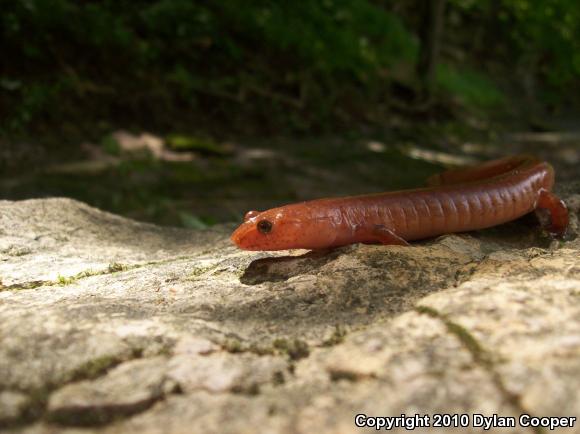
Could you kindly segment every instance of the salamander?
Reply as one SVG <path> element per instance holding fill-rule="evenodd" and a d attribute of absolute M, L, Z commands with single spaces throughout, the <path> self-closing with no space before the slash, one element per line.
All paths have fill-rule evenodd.
<path fill-rule="evenodd" d="M 259 251 L 294 249 L 324 249 L 356 243 L 379 243 L 387 245 L 408 245 L 410 241 L 422 239 L 444 234 L 482 229 L 506 223 L 538 209 L 546 210 L 550 218 L 546 229 L 553 235 L 563 236 L 568 224 L 568 212 L 565 203 L 551 192 L 554 184 L 554 169 L 546 162 L 529 155 L 517 155 L 487 162 L 477 166 L 446 171 L 430 178 L 426 188 L 335 198 L 326 198 L 291 204 L 263 211 L 250 211 L 244 216 L 244 221 L 232 234 L 231 239 L 241 249 Z"/>

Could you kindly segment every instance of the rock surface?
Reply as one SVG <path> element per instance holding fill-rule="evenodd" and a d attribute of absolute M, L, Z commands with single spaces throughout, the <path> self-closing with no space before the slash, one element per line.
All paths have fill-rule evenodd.
<path fill-rule="evenodd" d="M 356 245 L 325 252 L 252 253 L 236 250 L 227 239 L 231 226 L 199 231 L 163 228 L 124 219 L 65 198 L 0 203 L 0 426 L 12 433 L 356 433 L 355 415 L 431 415 L 438 413 L 556 416 L 580 416 L 580 240 L 577 236 L 580 185 L 569 185 L 563 195 L 572 210 L 571 238 L 564 242 L 551 241 L 542 235 L 531 218 L 477 233 L 450 235 L 413 244 L 413 248 Z M 547 432 L 517 425 L 513 428 L 494 428 L 487 432 Z M 580 422 L 572 428 L 560 428 L 554 432 L 580 432 Z M 432 427 L 424 432 L 445 432 L 449 429 Z M 467 427 L 460 432 L 481 432 L 481 428 Z"/>

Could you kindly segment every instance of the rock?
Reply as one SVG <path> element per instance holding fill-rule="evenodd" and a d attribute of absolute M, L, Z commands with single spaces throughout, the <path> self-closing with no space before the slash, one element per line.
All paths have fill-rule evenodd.
<path fill-rule="evenodd" d="M 72 423 L 78 425 L 90 425 L 107 423 L 117 418 L 139 412 L 149 407 L 156 401 L 175 390 L 176 384 L 166 378 L 166 359 L 161 357 L 130 361 L 115 368 L 98 379 L 81 381 L 66 385 L 51 394 L 48 402 L 47 411 L 48 419 L 60 423 Z"/>
<path fill-rule="evenodd" d="M 0 427 L 15 422 L 24 417 L 31 404 L 29 397 L 25 394 L 19 392 L 9 391 L 2 391 L 0 394 Z"/>
<path fill-rule="evenodd" d="M 16 433 L 270 433 L 357 433 L 354 416 L 427 415 L 432 419 L 435 413 L 514 417 L 517 422 L 519 415 L 580 417 L 577 393 L 580 387 L 580 291 L 579 185 L 569 184 L 562 189 L 572 212 L 570 239 L 554 242 L 542 236 L 531 219 L 469 234 L 455 234 L 415 243 L 412 247 L 355 245 L 324 252 L 245 252 L 236 249 L 227 239 L 232 228 L 226 225 L 203 231 L 163 228 L 124 219 L 71 200 L 55 199 L 0 203 L 0 422 Z M 512 428 L 491 428 L 489 432 L 535 432 L 518 424 Z M 561 428 L 555 432 L 580 432 L 578 422 L 574 428 Z M 480 432 L 481 428 L 468 426 L 461 432 Z M 428 432 L 448 432 L 448 428 L 430 428 Z"/>
<path fill-rule="evenodd" d="M 173 349 L 173 354 L 196 355 L 206 355 L 219 350 L 220 348 L 214 343 L 210 340 L 193 336 L 185 336 L 178 341 L 177 341 Z"/>
<path fill-rule="evenodd" d="M 228 391 L 254 393 L 258 392 L 260 384 L 266 384 L 276 380 L 283 381 L 287 365 L 283 359 L 269 356 L 258 356 L 251 354 L 239 354 L 220 353 L 207 356 L 197 356 L 183 355 L 174 357 L 169 364 L 167 371 L 167 376 L 176 382 L 184 393 L 188 393 L 198 390 L 206 390 L 212 392 L 224 392 Z"/>

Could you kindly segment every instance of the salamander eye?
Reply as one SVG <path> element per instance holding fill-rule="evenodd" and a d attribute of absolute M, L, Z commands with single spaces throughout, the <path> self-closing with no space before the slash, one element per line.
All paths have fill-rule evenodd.
<path fill-rule="evenodd" d="M 263 234 L 266 234 L 271 232 L 273 226 L 271 222 L 269 220 L 263 219 L 265 220 L 260 220 L 257 224 L 257 230 Z"/>

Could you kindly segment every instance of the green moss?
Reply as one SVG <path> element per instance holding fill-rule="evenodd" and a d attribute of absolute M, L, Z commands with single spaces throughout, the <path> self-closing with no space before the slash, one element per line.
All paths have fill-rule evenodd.
<path fill-rule="evenodd" d="M 57 284 L 62 286 L 72 284 L 76 282 L 81 279 L 93 276 L 101 275 L 123 271 L 130 269 L 132 267 L 122 264 L 113 262 L 108 265 L 107 269 L 101 270 L 94 270 L 90 269 L 88 270 L 82 271 L 72 276 L 64 276 L 60 274 L 57 275 L 57 280 L 53 283 L 49 282 L 45 282 L 45 284 Z"/>
<path fill-rule="evenodd" d="M 73 283 L 76 282 L 77 278 L 74 276 L 66 276 L 66 277 L 59 274 L 57 276 L 57 283 L 62 286 L 68 285 Z"/>
<path fill-rule="evenodd" d="M 102 274 L 104 274 L 104 272 L 102 272 L 91 270 L 86 270 L 81 272 L 80 272 L 75 275 L 74 278 L 76 280 L 92 276 Z"/>
<path fill-rule="evenodd" d="M 26 391 L 29 399 L 28 403 L 27 408 L 22 416 L 19 420 L 14 421 L 14 425 L 30 422 L 42 416 L 45 411 L 46 407 L 51 391 L 48 387 L 40 387 L 42 388 Z"/>
<path fill-rule="evenodd" d="M 298 339 L 291 340 L 283 339 L 277 339 L 273 341 L 272 346 L 276 349 L 283 353 L 287 354 L 292 360 L 296 360 L 307 357 L 309 355 L 310 351 L 307 343 Z"/>
<path fill-rule="evenodd" d="M 80 272 L 75 275 L 71 276 L 63 276 L 58 273 L 57 280 L 57 284 L 62 285 L 67 285 L 72 284 L 76 282 L 80 279 L 92 276 L 101 274 L 105 274 L 105 272 L 101 272 L 92 270 L 86 270 L 81 272 Z"/>
<path fill-rule="evenodd" d="M 70 381 L 76 381 L 97 378 L 109 369 L 122 361 L 118 355 L 108 355 L 100 357 L 91 360 L 82 365 L 74 371 L 71 375 Z"/>
<path fill-rule="evenodd" d="M 114 273 L 116 272 L 125 271 L 129 269 L 129 268 L 127 265 L 119 263 L 113 262 L 108 265 L 108 269 L 106 270 L 110 273 Z"/>
<path fill-rule="evenodd" d="M 259 395 L 260 389 L 259 385 L 255 383 L 252 383 L 248 385 L 243 387 L 241 386 L 235 386 L 231 389 L 233 393 L 243 394 L 253 396 Z"/>
<path fill-rule="evenodd" d="M 322 346 L 327 347 L 329 347 L 334 346 L 343 342 L 346 335 L 346 330 L 344 330 L 341 326 L 337 325 L 331 337 L 322 343 Z"/>
<path fill-rule="evenodd" d="M 248 351 L 257 355 L 263 356 L 266 355 L 273 355 L 275 352 L 273 348 L 260 346 L 255 344 L 251 344 L 248 349 Z"/>
<path fill-rule="evenodd" d="M 279 371 L 275 371 L 272 378 L 272 383 L 275 385 L 280 385 L 284 384 L 286 380 L 285 379 L 283 372 Z"/>
<path fill-rule="evenodd" d="M 419 313 L 438 319 L 443 322 L 449 332 L 455 336 L 470 353 L 477 362 L 489 368 L 492 364 L 491 358 L 471 333 L 466 329 L 457 323 L 453 322 L 433 308 L 426 306 L 418 306 L 414 309 Z"/>
<path fill-rule="evenodd" d="M 418 313 L 427 315 L 431 317 L 440 319 L 440 314 L 434 309 L 430 307 L 420 305 L 415 307 L 415 311 L 419 312 Z"/>
<path fill-rule="evenodd" d="M 210 265 L 206 266 L 201 266 L 195 267 L 189 272 L 188 277 L 195 280 L 195 279 L 211 270 L 216 267 L 214 266 L 216 265 Z"/>
<path fill-rule="evenodd" d="M 28 281 L 30 282 L 25 282 L 9 285 L 0 286 L 0 291 L 25 290 L 34 289 L 43 286 L 49 286 L 54 284 L 54 282 L 48 281 Z"/>
<path fill-rule="evenodd" d="M 334 371 L 330 373 L 330 377 L 331 381 L 335 381 L 344 380 L 351 382 L 355 382 L 362 378 L 360 376 L 353 372 L 345 371 Z"/>
<path fill-rule="evenodd" d="M 469 351 L 479 362 L 484 363 L 489 365 L 491 362 L 490 358 L 480 345 L 478 342 L 468 330 L 458 324 L 448 321 L 445 322 L 445 323 L 449 331 L 456 336 Z"/>
<path fill-rule="evenodd" d="M 226 352 L 227 351 L 231 353 L 238 353 L 243 352 L 243 348 L 241 342 L 237 340 L 231 339 L 227 339 L 222 345 L 222 346 Z"/>

